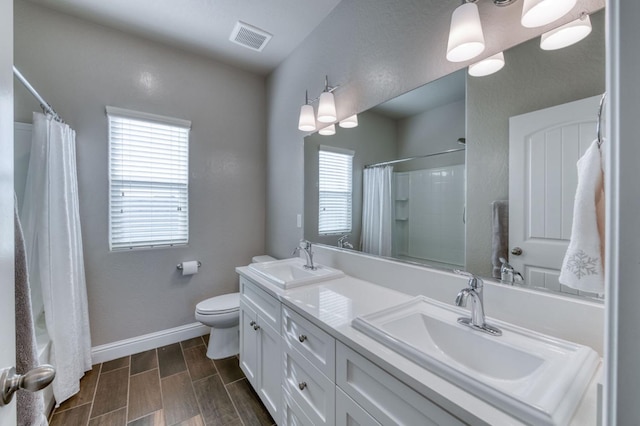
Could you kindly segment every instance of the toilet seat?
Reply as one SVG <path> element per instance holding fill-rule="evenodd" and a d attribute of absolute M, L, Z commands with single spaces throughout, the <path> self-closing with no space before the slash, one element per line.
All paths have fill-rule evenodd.
<path fill-rule="evenodd" d="M 210 298 L 200 302 L 196 307 L 196 312 L 205 315 L 216 315 L 232 313 L 239 311 L 239 293 L 231 293 Z"/>

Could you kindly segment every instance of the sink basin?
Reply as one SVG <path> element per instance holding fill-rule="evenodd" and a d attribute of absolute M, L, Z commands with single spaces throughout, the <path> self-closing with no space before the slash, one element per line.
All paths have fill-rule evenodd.
<path fill-rule="evenodd" d="M 312 270 L 303 268 L 307 262 L 300 258 L 291 258 L 289 259 L 279 260 L 267 262 L 250 264 L 249 268 L 273 284 L 283 289 L 287 289 L 317 282 L 338 278 L 345 275 L 342 271 L 321 265 L 315 265 L 318 269 Z"/>
<path fill-rule="evenodd" d="M 503 335 L 498 337 L 479 332 L 458 323 L 457 317 L 468 316 L 468 312 L 424 297 L 419 296 L 407 302 L 369 315 L 355 318 L 352 322 L 353 327 L 418 364 L 526 423 L 540 425 L 568 424 L 600 361 L 599 356 L 591 348 L 558 339 L 496 320 L 488 321 L 502 330 Z"/>

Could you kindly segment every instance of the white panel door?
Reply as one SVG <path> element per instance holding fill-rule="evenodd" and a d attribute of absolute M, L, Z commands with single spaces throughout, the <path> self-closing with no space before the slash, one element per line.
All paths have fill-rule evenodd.
<path fill-rule="evenodd" d="M 0 370 L 15 366 L 15 329 L 14 284 L 14 262 L 13 171 L 13 75 L 12 71 L 13 61 L 13 1 L 1 1 L 0 6 Z M 15 397 L 11 404 L 0 408 L 0 426 L 12 426 L 16 424 Z"/>
<path fill-rule="evenodd" d="M 527 285 L 546 288 L 569 293 L 578 292 L 560 284 L 558 278 L 564 255 L 567 249 L 571 232 L 574 199 L 577 185 L 577 161 L 596 137 L 597 114 L 600 96 L 596 96 L 536 111 L 510 118 L 509 155 L 509 242 L 510 248 L 509 261 L 516 270 L 522 273 Z M 517 255 L 519 248 L 522 253 Z"/>

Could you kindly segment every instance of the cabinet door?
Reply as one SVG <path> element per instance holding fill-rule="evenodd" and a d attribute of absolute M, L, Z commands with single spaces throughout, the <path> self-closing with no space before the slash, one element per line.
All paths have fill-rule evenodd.
<path fill-rule="evenodd" d="M 240 366 L 248 380 L 256 390 L 258 387 L 257 379 L 258 357 L 258 342 L 257 331 L 253 329 L 257 322 L 257 317 L 254 311 L 250 309 L 241 299 L 240 304 L 240 324 L 239 328 L 240 334 Z"/>
<path fill-rule="evenodd" d="M 274 419 L 281 418 L 282 394 L 282 351 L 281 336 L 263 320 L 262 316 L 258 316 L 258 321 L 260 328 L 258 331 L 258 376 L 258 394 Z"/>

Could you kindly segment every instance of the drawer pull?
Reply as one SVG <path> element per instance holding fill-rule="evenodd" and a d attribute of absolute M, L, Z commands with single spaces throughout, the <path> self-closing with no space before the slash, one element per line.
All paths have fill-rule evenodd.
<path fill-rule="evenodd" d="M 253 329 L 256 331 L 260 329 L 260 326 L 256 324 L 254 326 L 253 324 Z"/>
<path fill-rule="evenodd" d="M 249 324 L 251 326 L 253 326 L 257 323 L 255 321 L 251 321 Z"/>
<path fill-rule="evenodd" d="M 298 338 L 301 343 L 303 343 L 306 339 L 307 341 L 307 336 L 305 335 L 299 335 L 299 337 Z"/>
<path fill-rule="evenodd" d="M 306 382 L 302 382 L 298 384 L 298 386 L 301 391 L 305 389 L 307 387 L 307 383 Z"/>

